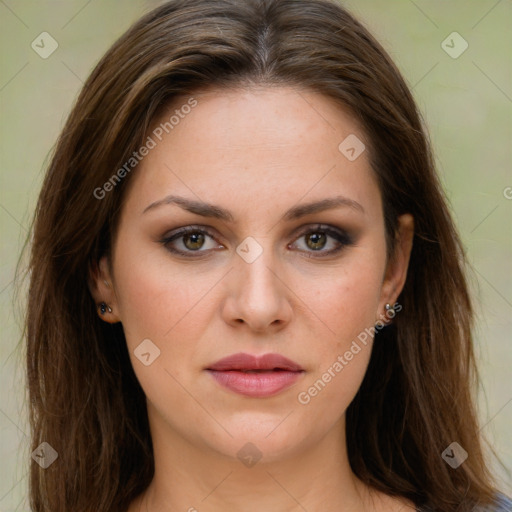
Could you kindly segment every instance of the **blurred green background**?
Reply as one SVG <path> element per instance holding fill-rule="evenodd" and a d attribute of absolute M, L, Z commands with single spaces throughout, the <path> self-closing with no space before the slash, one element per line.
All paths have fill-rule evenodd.
<path fill-rule="evenodd" d="M 440 174 L 473 269 L 472 284 L 479 316 L 475 337 L 482 378 L 480 398 L 481 431 L 490 441 L 509 470 L 512 466 L 512 390 L 511 379 L 512 357 L 512 171 L 512 0 L 506 0 L 358 0 L 348 0 L 343 3 L 370 28 L 395 60 L 412 88 L 431 134 Z M 21 245 L 25 238 L 49 154 L 83 82 L 104 52 L 137 18 L 161 2 L 154 1 L 78 0 L 0 0 L 0 39 L 1 43 L 0 88 L 0 226 L 1 236 L 0 259 L 0 512 L 29 511 L 26 496 L 28 465 L 31 461 L 28 446 L 22 351 L 18 347 L 21 332 L 19 315 L 13 307 L 13 278 Z M 59 47 L 44 60 L 30 45 L 42 32 L 49 32 Z M 512 480 L 503 467 L 494 469 L 501 479 L 503 490 L 512 496 Z"/>

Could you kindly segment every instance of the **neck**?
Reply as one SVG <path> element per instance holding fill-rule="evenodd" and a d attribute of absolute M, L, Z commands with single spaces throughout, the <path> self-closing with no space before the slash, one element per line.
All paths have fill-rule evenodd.
<path fill-rule="evenodd" d="M 148 404 L 155 459 L 155 476 L 140 503 L 140 512 L 213 512 L 221 510 L 252 512 L 264 510 L 278 510 L 282 512 L 314 511 L 333 512 L 349 512 L 374 509 L 367 506 L 367 501 L 373 501 L 368 488 L 357 479 L 350 469 L 345 444 L 345 424 L 343 416 L 323 438 L 307 442 L 291 451 L 286 449 L 286 456 L 279 453 L 263 453 L 261 459 L 254 464 L 257 452 L 249 447 L 244 461 L 217 451 L 212 447 L 190 442 L 170 427 Z M 240 441 L 240 448 L 246 443 Z"/>

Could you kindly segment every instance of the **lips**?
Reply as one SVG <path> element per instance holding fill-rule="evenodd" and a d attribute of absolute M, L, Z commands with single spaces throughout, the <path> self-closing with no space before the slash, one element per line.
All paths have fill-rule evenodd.
<path fill-rule="evenodd" d="M 304 370 L 298 364 L 285 357 L 278 354 L 269 353 L 259 357 L 243 353 L 237 353 L 222 359 L 212 365 L 207 369 L 217 371 L 246 371 L 269 370 L 283 370 L 296 372 Z"/>
<path fill-rule="evenodd" d="M 247 396 L 261 398 L 275 395 L 294 384 L 304 373 L 303 367 L 291 360 L 278 354 L 266 354 L 260 357 L 242 353 L 238 353 L 221 359 L 206 369 L 220 385 L 236 393 Z"/>

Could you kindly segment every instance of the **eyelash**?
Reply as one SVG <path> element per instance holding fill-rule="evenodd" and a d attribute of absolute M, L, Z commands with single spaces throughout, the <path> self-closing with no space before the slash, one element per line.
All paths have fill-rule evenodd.
<path fill-rule="evenodd" d="M 344 248 L 354 244 L 354 241 L 350 235 L 344 231 L 328 226 L 319 224 L 304 231 L 297 236 L 296 241 L 308 235 L 320 233 L 325 234 L 336 240 L 339 245 L 334 249 L 327 251 L 319 250 L 299 251 L 308 254 L 308 257 L 315 257 L 320 258 L 334 255 L 338 253 Z M 191 258 L 198 258 L 208 251 L 200 250 L 194 251 L 190 250 L 184 251 L 169 247 L 171 243 L 187 235 L 194 234 L 203 234 L 215 239 L 214 234 L 204 227 L 194 226 L 189 226 L 181 229 L 161 239 L 160 242 L 164 247 L 172 253 Z"/>

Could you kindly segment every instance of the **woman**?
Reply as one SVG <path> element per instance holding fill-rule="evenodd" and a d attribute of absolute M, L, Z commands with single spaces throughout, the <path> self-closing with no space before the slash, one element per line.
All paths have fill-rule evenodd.
<path fill-rule="evenodd" d="M 471 337 L 473 312 L 464 272 L 464 253 L 436 175 L 427 139 L 411 94 L 393 63 L 373 37 L 337 3 L 321 0 L 172 0 L 142 18 L 112 46 L 88 79 L 62 133 L 43 184 L 34 222 L 27 332 L 33 454 L 30 493 L 33 511 L 344 511 L 511 510 L 511 502 L 496 490 L 481 446 L 472 391 L 476 374 Z"/>

